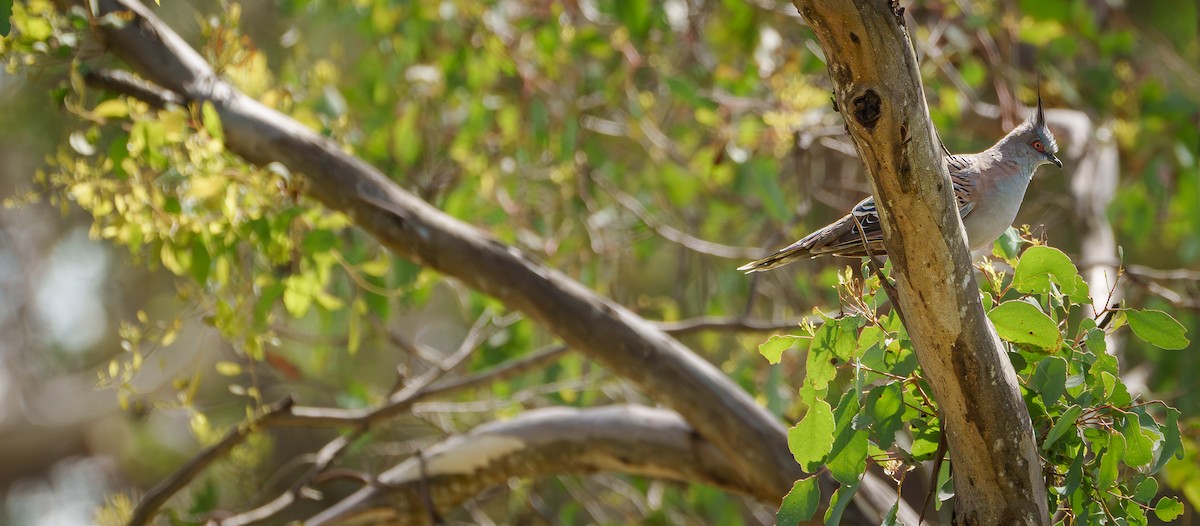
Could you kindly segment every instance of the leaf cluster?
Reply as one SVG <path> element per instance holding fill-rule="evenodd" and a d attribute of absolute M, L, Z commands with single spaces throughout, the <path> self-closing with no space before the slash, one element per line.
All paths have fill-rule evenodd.
<path fill-rule="evenodd" d="M 995 264 L 990 259 L 980 266 L 985 279 L 982 299 L 998 335 L 1005 342 L 1036 432 L 1051 505 L 1063 524 L 1147 524 L 1149 514 L 1168 522 L 1182 514 L 1182 503 L 1169 496 L 1159 497 L 1155 475 L 1174 459 L 1184 458 L 1177 410 L 1158 400 L 1143 400 L 1131 394 L 1121 380 L 1117 359 L 1106 353 L 1106 341 L 1128 324 L 1135 336 L 1163 349 L 1181 349 L 1189 345 L 1183 326 L 1163 311 L 1134 309 L 1120 304 L 1093 310 L 1093 292 L 1068 257 L 1058 250 L 1021 237 L 1013 230 L 997 243 Z M 778 518 L 782 525 L 810 519 L 820 501 L 819 474 L 827 472 L 841 485 L 825 515 L 826 524 L 838 524 L 844 501 L 856 491 L 868 461 L 880 464 L 898 483 L 921 462 L 936 458 L 941 440 L 937 406 L 913 356 L 911 344 L 895 312 L 880 313 L 876 308 L 879 277 L 856 279 L 848 268 L 838 287 L 849 312 L 805 329 L 804 334 L 772 337 L 759 348 L 768 361 L 779 362 L 783 351 L 795 344 L 808 344 L 800 398 L 808 408 L 803 417 L 789 432 L 789 444 L 798 463 L 812 475 L 799 481 L 782 503 Z M 938 479 L 938 504 L 953 497 L 953 452 Z M 896 433 L 908 433 L 913 440 L 897 443 Z M 1010 267 L 1012 272 L 996 270 L 997 265 Z"/>

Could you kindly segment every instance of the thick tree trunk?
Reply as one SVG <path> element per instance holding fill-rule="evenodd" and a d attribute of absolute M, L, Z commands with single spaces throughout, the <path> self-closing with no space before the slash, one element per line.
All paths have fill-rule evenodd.
<path fill-rule="evenodd" d="M 1008 358 L 984 312 L 948 178 L 933 132 L 922 90 L 917 62 L 899 8 L 883 0 L 826 1 L 795 0 L 796 8 L 813 29 L 826 54 L 836 100 L 871 179 L 884 230 L 885 244 L 894 269 L 898 304 L 924 373 L 939 405 L 954 475 L 956 523 L 975 525 L 1048 524 L 1049 516 L 1045 486 L 1031 423 Z"/>

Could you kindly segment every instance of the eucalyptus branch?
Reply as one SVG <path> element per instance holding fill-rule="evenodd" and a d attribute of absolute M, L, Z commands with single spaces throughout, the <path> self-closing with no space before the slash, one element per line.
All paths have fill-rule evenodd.
<path fill-rule="evenodd" d="M 290 397 L 266 407 L 260 416 L 231 430 L 222 440 L 197 455 L 170 477 L 152 488 L 138 504 L 129 522 L 129 526 L 140 526 L 148 523 L 159 509 L 175 494 L 184 488 L 209 465 L 223 457 L 235 447 L 246 440 L 251 433 L 272 427 L 311 427 L 315 428 L 344 427 L 356 428 L 355 435 L 374 423 L 403 413 L 420 401 L 504 380 L 548 364 L 565 354 L 567 347 L 560 345 L 534 352 L 525 357 L 476 374 L 430 386 L 431 377 L 422 384 L 414 384 L 393 396 L 389 403 L 372 410 L 352 410 L 336 408 L 297 406 Z M 311 471 L 300 480 L 310 480 L 321 471 Z M 277 500 L 294 498 L 282 496 L 272 503 L 286 506 Z M 323 456 L 319 453 L 316 465 L 321 465 Z"/>
<path fill-rule="evenodd" d="M 671 322 L 663 321 L 655 322 L 659 329 L 669 334 L 677 336 L 690 334 L 705 331 L 732 332 L 767 332 L 785 330 L 793 330 L 807 323 L 819 326 L 824 321 L 820 318 L 812 316 L 797 320 L 782 320 L 778 321 L 762 320 L 746 317 L 722 317 L 708 316 L 706 317 L 689 318 Z"/>
<path fill-rule="evenodd" d="M 148 82 L 122 70 L 116 70 L 98 69 L 85 72 L 83 78 L 88 85 L 111 92 L 126 95 L 145 102 L 155 109 L 162 109 L 169 105 L 184 105 L 184 99 L 175 93 Z"/>

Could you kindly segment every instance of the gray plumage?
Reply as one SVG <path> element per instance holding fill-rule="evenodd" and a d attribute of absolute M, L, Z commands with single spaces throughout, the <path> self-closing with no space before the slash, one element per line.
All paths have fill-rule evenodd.
<path fill-rule="evenodd" d="M 1056 157 L 1058 149 L 1054 136 L 1046 126 L 1040 95 L 1035 116 L 1017 127 L 989 149 L 976 154 L 950 155 L 943 158 L 949 173 L 970 249 L 975 250 L 991 243 L 1011 225 L 1019 209 L 1029 182 L 1037 168 L 1045 164 L 1053 164 L 1061 168 L 1063 163 Z M 883 234 L 873 196 L 860 202 L 844 217 L 765 258 L 747 264 L 737 269 L 749 273 L 769 270 L 794 262 L 824 255 L 860 257 L 870 254 L 884 255 Z"/>

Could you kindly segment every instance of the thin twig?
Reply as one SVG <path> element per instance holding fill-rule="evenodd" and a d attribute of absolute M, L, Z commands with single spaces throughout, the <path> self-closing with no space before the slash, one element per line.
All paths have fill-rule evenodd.
<path fill-rule="evenodd" d="M 185 487 L 210 464 L 226 454 L 234 447 L 244 441 L 251 432 L 270 427 L 354 427 L 362 430 L 377 422 L 407 410 L 420 401 L 507 379 L 548 364 L 564 355 L 569 348 L 560 344 L 536 351 L 523 358 L 468 376 L 433 385 L 425 384 L 410 390 L 403 390 L 386 405 L 368 411 L 301 406 L 296 406 L 290 396 L 268 407 L 264 413 L 252 422 L 243 424 L 232 430 L 218 443 L 193 458 L 169 478 L 152 488 L 138 504 L 130 521 L 129 526 L 141 526 L 147 523 L 170 498 Z M 281 496 L 264 507 L 274 504 L 286 497 Z M 417 380 L 409 386 L 418 386 Z M 316 463 L 321 464 L 320 453 Z M 444 364 L 449 365 L 453 357 Z"/>
<path fill-rule="evenodd" d="M 313 464 L 306 473 L 295 481 L 287 490 L 271 501 L 257 508 L 217 521 L 220 526 L 242 526 L 268 519 L 278 513 L 297 500 L 303 489 L 319 475 L 355 440 L 364 432 L 360 430 L 347 435 L 340 436 L 327 444 L 316 454 Z"/>
<path fill-rule="evenodd" d="M 816 317 L 808 317 L 798 320 L 785 320 L 777 321 L 761 320 L 744 317 L 718 317 L 706 316 L 669 322 L 665 321 L 655 322 L 659 329 L 674 336 L 685 335 L 703 331 L 736 332 L 765 332 L 794 329 L 806 323 L 820 324 L 822 320 Z"/>
<path fill-rule="evenodd" d="M 630 212 L 662 238 L 680 245 L 697 253 L 730 259 L 754 259 L 763 256 L 763 250 L 758 248 L 741 247 L 725 245 L 704 240 L 677 229 L 658 220 L 636 199 L 629 195 L 624 193 L 602 177 L 595 176 L 591 178 L 607 192 L 624 208 Z"/>
<path fill-rule="evenodd" d="M 1132 276 L 1149 279 L 1164 280 L 1191 281 L 1200 281 L 1200 271 L 1184 269 L 1156 269 L 1139 265 L 1130 265 L 1125 267 L 1125 272 Z"/>
<path fill-rule="evenodd" d="M 267 407 L 257 418 L 241 424 L 230 430 L 222 440 L 195 456 L 171 476 L 150 489 L 144 498 L 140 500 L 129 520 L 129 526 L 139 526 L 149 523 L 163 505 L 174 495 L 183 488 L 210 464 L 227 453 L 242 442 L 253 432 L 260 428 L 270 425 L 273 420 L 287 413 L 294 406 L 294 399 L 287 397 Z"/>

